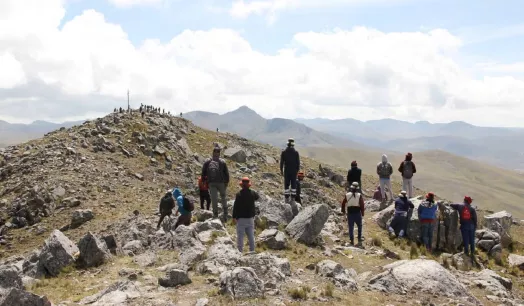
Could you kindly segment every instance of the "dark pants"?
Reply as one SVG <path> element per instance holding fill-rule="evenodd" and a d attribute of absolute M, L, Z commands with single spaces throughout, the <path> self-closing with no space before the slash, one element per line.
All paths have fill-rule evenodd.
<path fill-rule="evenodd" d="M 200 190 L 200 208 L 203 209 L 204 209 L 204 202 L 206 202 L 206 209 L 209 210 L 210 210 L 211 199 L 210 194 L 208 190 Z"/>
<path fill-rule="evenodd" d="M 295 196 L 296 189 L 297 187 L 296 183 L 297 177 L 297 172 L 295 171 L 284 171 L 284 185 L 285 195 L 288 199 L 290 195 Z M 287 190 L 291 188 L 291 193 Z"/>
<path fill-rule="evenodd" d="M 167 216 L 171 216 L 172 212 L 172 210 L 168 210 L 170 211 L 165 211 L 161 212 L 161 215 L 159 221 L 157 225 L 157 229 L 159 228 L 162 222 L 166 215 Z"/>
<path fill-rule="evenodd" d="M 191 213 L 183 215 L 182 213 L 180 216 L 179 216 L 174 228 L 176 231 L 176 228 L 182 224 L 186 226 L 189 226 L 191 222 L 192 215 Z"/>
<path fill-rule="evenodd" d="M 301 204 L 302 204 L 301 201 L 301 196 L 297 194 L 295 197 L 295 202 Z"/>
<path fill-rule="evenodd" d="M 358 212 L 354 213 L 349 213 L 347 216 L 348 220 L 349 234 L 350 239 L 353 244 L 354 241 L 354 226 L 356 223 L 358 230 L 358 240 L 361 241 L 362 239 L 362 217 L 361 212 Z"/>
<path fill-rule="evenodd" d="M 432 247 L 434 224 L 432 223 L 422 223 L 421 226 L 421 239 L 423 243 L 427 249 L 431 249 Z"/>
<path fill-rule="evenodd" d="M 473 255 L 475 254 L 475 230 L 473 226 L 474 225 L 469 224 L 467 225 L 462 225 L 461 228 L 461 232 L 463 240 L 464 248 L 464 253 L 468 255 L 470 254 Z"/>
<path fill-rule="evenodd" d="M 402 229 L 404 231 L 404 235 L 407 235 L 406 229 L 407 231 L 407 225 L 408 221 L 407 216 L 397 215 L 396 214 L 391 222 L 390 227 L 394 229 L 395 235 L 398 237 L 399 234 Z"/>

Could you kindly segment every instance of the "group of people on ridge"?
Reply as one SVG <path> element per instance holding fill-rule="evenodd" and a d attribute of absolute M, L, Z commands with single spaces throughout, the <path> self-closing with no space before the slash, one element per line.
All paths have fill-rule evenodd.
<path fill-rule="evenodd" d="M 403 179 L 403 189 L 397 198 L 393 197 L 391 182 L 393 168 L 386 155 L 382 155 L 382 161 L 378 163 L 376 170 L 380 183 L 377 188 L 380 193 L 380 200 L 385 202 L 387 198 L 386 189 L 389 193 L 389 201 L 394 201 L 394 216 L 388 227 L 390 235 L 401 238 L 408 237 L 408 225 L 415 206 L 410 200 L 413 196 L 413 185 L 412 178 L 416 170 L 412 154 L 408 153 L 398 169 Z M 230 176 L 227 164 L 224 159 L 220 158 L 221 148 L 216 144 L 213 149 L 212 157 L 204 162 L 198 182 L 201 209 L 212 209 L 214 218 L 219 218 L 218 203 L 220 199 L 222 210 L 222 222 L 228 222 L 227 190 L 230 180 Z M 249 251 L 254 253 L 255 245 L 255 202 L 260 199 L 259 193 L 251 189 L 252 182 L 249 177 L 243 177 L 239 183 L 241 190 L 237 192 L 233 206 L 232 216 L 237 232 L 237 247 L 239 251 L 243 251 L 244 236 L 248 237 Z M 357 161 L 353 161 L 347 175 L 348 189 L 341 203 L 341 210 L 348 222 L 350 243 L 355 245 L 354 228 L 357 225 L 358 245 L 361 246 L 363 241 L 363 219 L 365 211 L 364 194 L 362 190 L 362 170 L 358 166 Z M 280 172 L 284 179 L 284 200 L 291 205 L 294 215 L 298 215 L 298 207 L 296 203 L 302 204 L 301 195 L 301 183 L 305 176 L 300 170 L 300 156 L 295 147 L 294 139 L 289 138 L 286 147 L 281 153 L 280 164 Z M 435 201 L 435 194 L 431 192 L 425 196 L 424 201 L 417 207 L 417 215 L 420 222 L 420 242 L 426 247 L 428 251 L 432 251 L 434 226 L 444 208 L 443 203 Z M 171 216 L 173 207 L 177 209 L 175 215 L 181 214 L 174 226 L 175 230 L 181 223 L 187 226 L 191 223 L 192 212 L 194 208 L 193 202 L 183 194 L 179 188 L 175 188 L 163 197 L 160 204 L 160 219 L 157 226 L 159 228 L 165 216 Z M 477 219 L 476 210 L 471 206 L 472 198 L 466 195 L 462 204 L 451 204 L 450 207 L 458 211 L 460 217 L 461 231 L 464 243 L 464 252 L 473 257 L 475 250 L 475 231 L 477 227 Z M 375 191 L 374 198 L 378 197 Z"/>
<path fill-rule="evenodd" d="M 414 196 L 412 179 L 416 169 L 412 153 L 407 153 L 404 161 L 402 161 L 398 169 L 402 176 L 403 182 L 403 189 L 395 200 L 392 193 L 391 178 L 393 168 L 386 155 L 382 155 L 382 161 L 378 163 L 376 171 L 379 178 L 379 184 L 373 198 L 383 202 L 387 200 L 386 190 L 389 190 L 389 200 L 395 202 L 394 216 L 388 227 L 390 235 L 402 238 L 408 236 L 408 224 L 415 207 L 410 199 Z M 347 218 L 349 229 L 350 244 L 354 244 L 354 226 L 357 225 L 359 246 L 362 241 L 362 220 L 365 210 L 361 180 L 362 170 L 358 167 L 357 162 L 353 161 L 347 175 L 348 190 L 341 204 L 341 210 Z M 435 224 L 440 222 L 440 216 L 445 208 L 442 202 L 435 202 L 435 194 L 431 192 L 425 196 L 425 200 L 417 207 L 417 215 L 420 223 L 419 234 L 421 242 L 431 253 L 432 249 L 434 228 Z M 461 204 L 450 204 L 451 209 L 458 210 L 465 253 L 473 258 L 475 250 L 475 233 L 477 226 L 477 216 L 475 208 L 471 206 L 472 201 L 471 197 L 466 196 Z"/>

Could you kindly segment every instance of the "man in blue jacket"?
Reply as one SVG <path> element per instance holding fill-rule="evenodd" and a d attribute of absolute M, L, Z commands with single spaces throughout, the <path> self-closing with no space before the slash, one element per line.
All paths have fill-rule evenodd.
<path fill-rule="evenodd" d="M 462 236 L 464 245 L 464 253 L 467 255 L 471 255 L 472 260 L 474 260 L 475 248 L 475 233 L 477 226 L 477 214 L 475 208 L 471 207 L 472 198 L 466 195 L 462 204 L 451 204 L 450 206 L 454 209 L 458 211 L 460 219 L 461 231 Z"/>
<path fill-rule="evenodd" d="M 176 231 L 176 228 L 182 224 L 186 226 L 189 226 L 191 222 L 192 213 L 184 208 L 184 201 L 187 201 L 186 200 L 179 188 L 175 188 L 173 192 L 173 196 L 176 200 L 177 208 L 175 215 L 176 217 L 180 212 L 180 216 L 179 216 L 175 225 L 174 228 Z"/>

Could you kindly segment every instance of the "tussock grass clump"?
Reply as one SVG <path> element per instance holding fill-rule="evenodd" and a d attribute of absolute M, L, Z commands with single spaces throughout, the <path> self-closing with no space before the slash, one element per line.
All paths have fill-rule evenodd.
<path fill-rule="evenodd" d="M 416 243 L 413 242 L 411 245 L 410 254 L 410 259 L 415 259 L 419 257 L 419 249 Z"/>
<path fill-rule="evenodd" d="M 321 295 L 325 297 L 333 297 L 334 293 L 334 285 L 331 283 L 327 283 L 329 284 L 326 284 L 321 292 Z"/>
<path fill-rule="evenodd" d="M 299 286 L 301 287 L 293 288 L 289 289 L 288 292 L 290 296 L 294 299 L 306 300 L 309 292 L 311 292 L 311 288 L 307 286 Z"/>
<path fill-rule="evenodd" d="M 382 247 L 383 243 L 381 238 L 375 235 L 375 236 L 372 237 L 372 245 L 378 247 Z"/>

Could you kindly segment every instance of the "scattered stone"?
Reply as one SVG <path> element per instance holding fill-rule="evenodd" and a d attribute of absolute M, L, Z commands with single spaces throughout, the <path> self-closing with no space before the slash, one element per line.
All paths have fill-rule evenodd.
<path fill-rule="evenodd" d="M 208 306 L 209 304 L 209 299 L 205 298 L 202 298 L 198 299 L 195 305 L 196 306 Z"/>
<path fill-rule="evenodd" d="M 264 284 L 258 277 L 253 268 L 247 267 L 238 267 L 230 271 L 225 271 L 220 276 L 220 289 L 222 294 L 226 294 L 238 299 L 247 298 L 259 298 L 264 296 Z"/>
<path fill-rule="evenodd" d="M 0 293 L 0 306 L 15 306 L 13 305 L 20 306 L 52 306 L 51 302 L 50 302 L 46 296 L 39 296 L 29 292 L 22 290 L 18 288 L 12 288 L 4 293 Z"/>
<path fill-rule="evenodd" d="M 280 250 L 284 249 L 288 247 L 288 241 L 286 236 L 283 232 L 279 231 L 276 229 L 265 229 L 258 237 L 258 241 L 260 241 L 260 243 L 265 244 L 269 249 Z"/>
<path fill-rule="evenodd" d="M 135 172 L 134 176 L 141 181 L 142 181 L 144 180 L 144 176 L 142 174 L 136 173 Z"/>
<path fill-rule="evenodd" d="M 191 281 L 188 275 L 187 271 L 174 269 L 167 272 L 166 271 L 166 276 L 163 278 L 159 278 L 157 283 L 161 286 L 166 287 L 176 287 L 176 286 L 189 284 L 192 282 Z"/>
<path fill-rule="evenodd" d="M 23 285 L 22 280 L 18 272 L 18 270 L 13 267 L 0 267 L 0 288 L 4 288 L 5 289 L 10 288 L 14 288 L 23 289 Z"/>
<path fill-rule="evenodd" d="M 47 275 L 52 276 L 58 276 L 62 269 L 63 268 L 72 264 L 75 262 L 75 256 L 79 251 L 78 247 L 61 232 L 57 230 L 54 230 L 45 242 L 39 257 L 39 264 L 44 268 Z"/>
<path fill-rule="evenodd" d="M 73 212 L 71 220 L 70 227 L 72 229 L 77 228 L 83 224 L 93 219 L 94 218 L 94 214 L 92 210 L 88 209 L 84 210 L 77 210 Z"/>
<path fill-rule="evenodd" d="M 298 241 L 308 244 L 313 244 L 320 233 L 329 216 L 329 209 L 327 205 L 323 204 L 316 204 L 318 205 L 308 206 L 297 215 L 286 228 L 286 232 L 293 238 Z"/>
<path fill-rule="evenodd" d="M 78 244 L 78 248 L 80 252 L 79 261 L 84 267 L 93 267 L 101 265 L 111 258 L 111 255 L 104 240 L 102 240 L 97 237 L 90 232 L 80 240 Z"/>
<path fill-rule="evenodd" d="M 155 264 L 157 260 L 157 256 L 155 252 L 149 251 L 145 252 L 145 253 L 135 256 L 133 260 L 135 263 L 141 267 L 152 267 L 150 266 L 156 265 Z"/>
<path fill-rule="evenodd" d="M 524 270 L 524 256 L 514 254 L 510 254 L 508 257 L 508 262 L 509 266 L 513 267 L 517 267 L 522 270 Z"/>
<path fill-rule="evenodd" d="M 354 291 L 359 290 L 356 282 L 353 278 L 353 276 L 356 276 L 356 272 L 345 269 L 339 264 L 331 260 L 323 260 L 317 264 L 315 268 L 315 272 L 321 276 L 326 277 L 332 279 L 333 283 L 339 287 L 349 290 Z"/>
<path fill-rule="evenodd" d="M 247 160 L 247 154 L 242 148 L 236 147 L 233 148 L 227 148 L 224 152 L 224 157 L 228 158 L 235 162 L 241 163 L 245 163 Z"/>
<path fill-rule="evenodd" d="M 269 197 L 265 197 L 261 196 L 261 200 L 258 204 L 259 212 L 259 217 L 265 219 L 268 227 L 271 228 L 277 228 L 280 226 L 286 226 L 292 221 L 294 217 L 291 205 L 284 202 L 273 199 Z"/>

